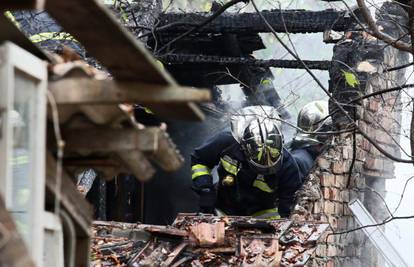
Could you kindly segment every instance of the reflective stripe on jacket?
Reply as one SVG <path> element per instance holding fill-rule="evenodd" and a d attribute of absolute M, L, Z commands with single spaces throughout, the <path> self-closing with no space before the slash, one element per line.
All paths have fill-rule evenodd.
<path fill-rule="evenodd" d="M 285 148 L 283 154 L 282 165 L 279 172 L 274 175 L 261 175 L 251 169 L 245 158 L 240 146 L 233 137 L 230 132 L 224 132 L 215 136 L 200 147 L 196 148 L 191 157 L 193 185 L 194 188 L 205 187 L 213 187 L 217 188 L 217 207 L 227 214 L 231 215 L 248 216 L 264 210 L 275 210 L 277 207 L 277 214 L 273 213 L 274 217 L 280 215 L 284 217 L 288 216 L 294 200 L 294 194 L 300 186 L 302 182 L 302 175 L 295 160 Z M 213 167 L 218 166 L 217 170 L 219 178 L 219 182 L 214 185 L 211 173 L 206 171 L 215 168 Z"/>

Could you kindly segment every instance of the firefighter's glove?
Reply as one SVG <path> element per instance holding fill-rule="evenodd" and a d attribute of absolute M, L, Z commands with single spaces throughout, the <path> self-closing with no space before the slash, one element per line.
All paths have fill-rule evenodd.
<path fill-rule="evenodd" d="M 198 190 L 199 197 L 199 202 L 200 212 L 205 213 L 213 214 L 216 200 L 216 193 L 214 189 L 215 188 L 203 188 Z"/>

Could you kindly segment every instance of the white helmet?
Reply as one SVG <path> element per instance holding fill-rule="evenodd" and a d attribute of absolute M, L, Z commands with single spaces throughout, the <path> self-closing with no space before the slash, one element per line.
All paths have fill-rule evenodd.
<path fill-rule="evenodd" d="M 304 106 L 300 111 L 298 117 L 297 125 L 302 131 L 298 130 L 296 135 L 295 140 L 300 141 L 306 142 L 311 145 L 316 144 L 321 144 L 325 142 L 327 138 L 327 135 L 321 135 L 317 133 L 330 131 L 332 128 L 332 120 L 329 114 L 328 101 L 320 100 L 311 102 Z"/>
<path fill-rule="evenodd" d="M 249 165 L 258 172 L 262 174 L 271 174 L 276 172 L 279 167 L 282 160 L 283 148 L 283 136 L 280 130 L 279 116 L 277 112 L 274 108 L 266 106 L 253 106 L 245 108 L 238 114 L 233 116 L 231 122 L 233 136 L 240 144 L 243 150 Z"/>

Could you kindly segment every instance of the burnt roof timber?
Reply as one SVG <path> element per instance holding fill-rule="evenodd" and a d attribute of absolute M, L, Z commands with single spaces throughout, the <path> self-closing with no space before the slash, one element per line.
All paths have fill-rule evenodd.
<path fill-rule="evenodd" d="M 212 64 L 216 66 L 228 66 L 245 65 L 255 67 L 262 67 L 266 68 L 271 67 L 279 68 L 298 69 L 304 69 L 303 65 L 300 61 L 294 60 L 284 60 L 272 59 L 268 60 L 258 59 L 243 57 L 228 57 L 214 56 L 202 55 L 170 54 L 163 56 L 158 56 L 157 58 L 162 61 L 173 66 L 177 65 L 188 64 L 189 68 L 194 68 L 193 64 L 206 65 Z M 302 60 L 310 69 L 329 70 L 332 61 L 326 60 Z"/>
<path fill-rule="evenodd" d="M 344 31 L 350 28 L 353 20 L 346 11 L 338 11 L 331 9 L 320 11 L 294 10 L 269 10 L 262 11 L 262 14 L 277 32 L 286 32 L 286 30 L 291 33 L 312 33 L 323 32 L 326 30 Z M 217 18 L 212 22 L 197 30 L 196 33 L 227 33 L 244 34 L 264 32 L 270 32 L 269 28 L 264 24 L 260 16 L 256 13 L 225 13 Z M 205 20 L 212 13 L 163 13 L 160 17 L 160 22 L 158 26 L 158 32 L 166 35 L 189 30 L 198 22 Z"/>
<path fill-rule="evenodd" d="M 163 85 L 176 85 L 176 81 L 155 62 L 150 54 L 136 39 L 128 30 L 124 28 L 104 5 L 99 0 L 74 0 L 70 1 L 62 0 L 50 0 L 46 2 L 46 9 L 62 26 L 66 31 L 74 36 L 85 47 L 88 52 L 107 68 L 117 80 L 139 81 L 144 82 Z M 191 102 L 183 104 L 175 104 L 174 108 L 169 109 L 170 112 L 175 114 L 182 119 L 195 120 L 202 120 L 204 116 L 198 106 Z M 160 107 L 153 104 L 155 114 L 157 110 L 164 111 L 165 107 Z"/>

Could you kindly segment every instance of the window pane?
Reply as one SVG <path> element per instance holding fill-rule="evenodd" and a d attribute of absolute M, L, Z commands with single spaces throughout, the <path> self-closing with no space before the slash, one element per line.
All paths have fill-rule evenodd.
<path fill-rule="evenodd" d="M 36 98 L 36 82 L 23 73 L 16 71 L 14 93 L 14 99 L 13 110 L 10 115 L 13 128 L 13 153 L 12 168 L 13 172 L 12 185 L 12 200 L 11 211 L 15 219 L 19 231 L 27 242 L 30 238 L 31 224 L 30 209 L 30 205 L 32 201 L 32 194 L 31 190 L 34 177 L 31 171 L 32 153 L 33 153 L 31 145 L 35 136 L 29 134 L 34 125 L 36 116 L 35 112 Z"/>

